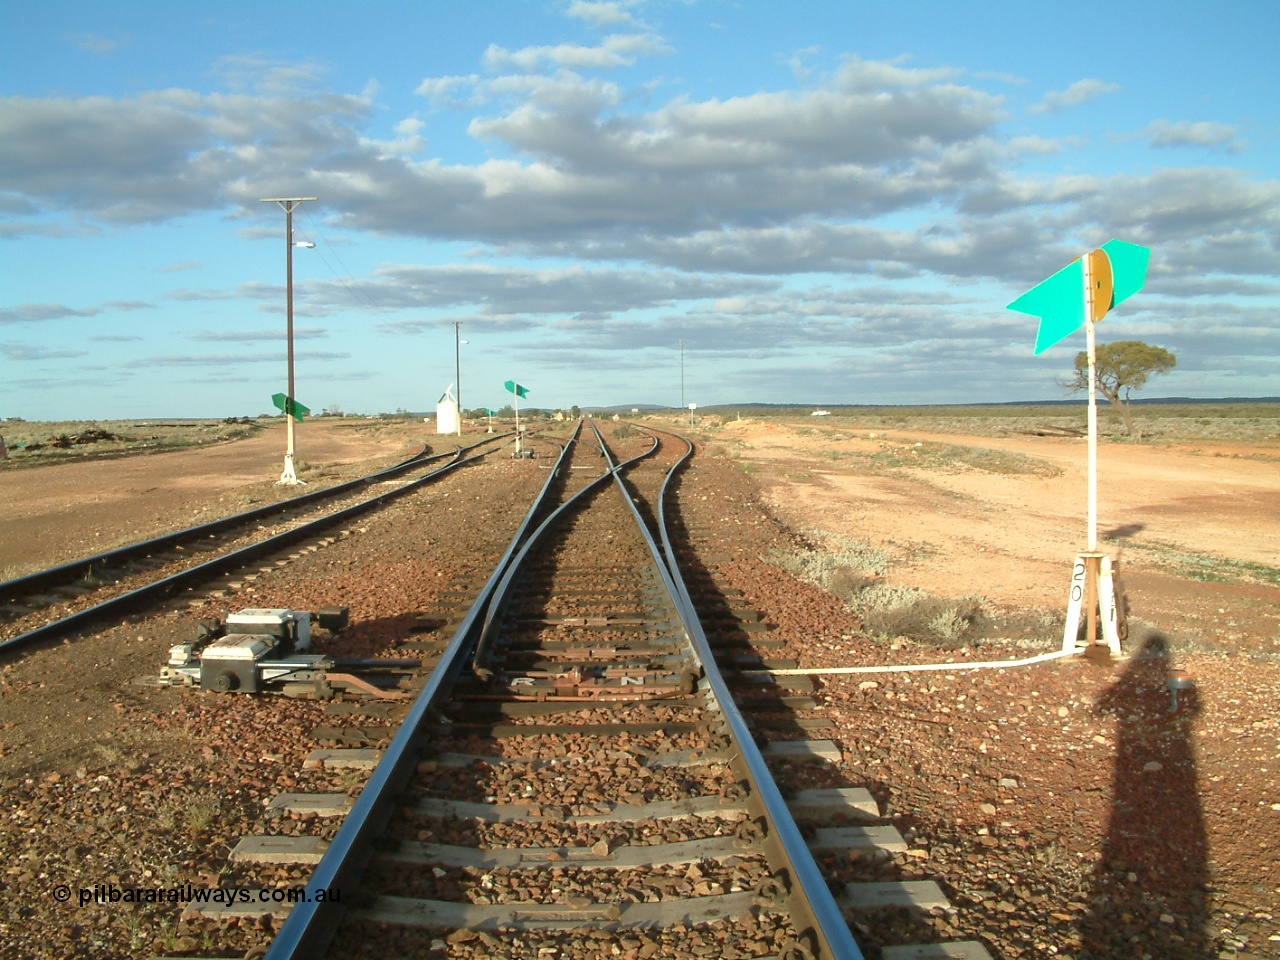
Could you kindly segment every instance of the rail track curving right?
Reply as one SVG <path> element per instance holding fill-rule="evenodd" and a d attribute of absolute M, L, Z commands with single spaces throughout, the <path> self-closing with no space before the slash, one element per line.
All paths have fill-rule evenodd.
<path fill-rule="evenodd" d="M 294 906 L 268 953 L 269 958 L 408 955 L 474 957 L 514 944 L 572 957 L 586 936 L 634 943 L 644 956 L 702 955 L 713 942 L 716 956 L 858 959 L 862 956 L 718 670 L 671 551 L 654 540 L 664 483 L 693 450 L 685 440 L 652 432 L 625 440 L 630 457 L 618 464 L 593 423 L 597 453 L 570 441 L 518 533 L 459 628 L 310 879 L 307 902 Z M 602 460 L 602 469 L 588 480 L 570 470 Z M 319 891 L 339 891 L 337 904 Z"/>

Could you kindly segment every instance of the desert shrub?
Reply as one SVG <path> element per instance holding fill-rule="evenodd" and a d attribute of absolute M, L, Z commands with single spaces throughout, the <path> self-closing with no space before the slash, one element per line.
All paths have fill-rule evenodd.
<path fill-rule="evenodd" d="M 815 531 L 805 535 L 817 544 L 792 552 L 774 551 L 769 556 L 771 561 L 799 577 L 844 597 L 858 580 L 867 580 L 862 574 L 882 575 L 888 570 L 889 556 L 879 549 L 837 534 Z M 832 587 L 842 584 L 844 593 Z"/>
<path fill-rule="evenodd" d="M 930 621 L 929 626 L 930 631 L 944 641 L 954 642 L 960 639 L 971 626 L 972 621 L 953 608 L 948 608 L 940 613 Z"/>
<path fill-rule="evenodd" d="M 826 588 L 834 595 L 842 600 L 849 601 L 867 589 L 875 585 L 876 581 L 863 575 L 861 572 L 850 567 L 840 567 L 828 574 Z"/>
<path fill-rule="evenodd" d="M 801 579 L 819 586 L 847 603 L 878 585 L 876 577 L 885 573 L 889 566 L 889 557 L 885 552 L 864 543 L 836 534 L 820 531 L 811 531 L 807 535 L 810 541 L 817 543 L 792 552 L 772 551 L 767 559 Z"/>
<path fill-rule="evenodd" d="M 946 647 L 958 646 L 976 637 L 982 614 L 981 602 L 974 597 L 957 600 L 935 596 L 913 588 L 891 587 L 887 589 L 871 588 L 850 602 L 850 608 L 861 614 L 864 627 L 871 634 L 885 638 L 903 637 L 920 642 Z"/>
<path fill-rule="evenodd" d="M 890 557 L 882 550 L 841 535 L 820 531 L 806 533 L 811 545 L 791 552 L 773 551 L 768 559 L 797 577 L 821 587 L 844 601 L 848 609 L 859 615 L 867 633 L 886 638 L 904 637 L 949 648 L 973 641 L 979 633 L 982 619 L 982 601 L 978 598 L 951 599 L 939 597 L 917 588 L 886 583 L 876 579 L 886 573 L 890 565 Z"/>
<path fill-rule="evenodd" d="M 875 583 L 854 597 L 858 609 L 866 611 L 893 611 L 917 606 L 931 595 L 920 589 L 883 583 Z"/>
<path fill-rule="evenodd" d="M 917 442 L 913 444 L 889 444 L 868 458 L 871 464 L 878 467 L 893 468 L 908 467 L 950 473 L 970 469 L 993 474 L 1016 475 L 1022 474 L 1049 477 L 1060 476 L 1062 469 L 1047 461 L 1018 453 L 964 445 Z"/>

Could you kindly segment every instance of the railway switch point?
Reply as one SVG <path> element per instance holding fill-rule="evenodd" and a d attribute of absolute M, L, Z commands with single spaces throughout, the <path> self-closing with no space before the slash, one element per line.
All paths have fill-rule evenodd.
<path fill-rule="evenodd" d="M 312 623 L 335 635 L 349 625 L 349 608 L 331 605 L 313 613 L 288 609 L 250 608 L 227 616 L 225 621 L 213 617 L 197 623 L 195 641 L 170 646 L 169 659 L 156 678 L 142 678 L 141 683 L 168 686 L 196 686 L 205 691 L 246 693 L 279 692 L 291 696 L 331 699 L 338 692 L 384 699 L 402 698 L 405 672 L 420 668 L 422 660 L 350 660 L 310 652 Z"/>

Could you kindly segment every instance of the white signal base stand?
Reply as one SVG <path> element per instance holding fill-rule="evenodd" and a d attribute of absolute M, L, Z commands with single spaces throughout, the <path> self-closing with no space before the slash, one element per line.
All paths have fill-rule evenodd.
<path fill-rule="evenodd" d="M 276 485 L 302 485 L 305 483 L 297 478 L 292 457 L 286 456 L 282 473 Z"/>
<path fill-rule="evenodd" d="M 304 481 L 299 480 L 296 475 L 294 460 L 295 450 L 294 439 L 295 435 L 293 414 L 289 414 L 287 424 L 287 450 L 285 454 L 283 472 L 276 485 L 305 485 Z"/>
<path fill-rule="evenodd" d="M 1083 652 L 1089 652 L 1089 647 L 1106 645 L 1111 655 L 1118 658 L 1122 655 L 1120 643 L 1120 613 L 1111 558 L 1098 552 L 1086 552 L 1077 556 L 1074 563 L 1062 647 L 1063 653 L 1080 649 L 1077 642 L 1082 615 L 1087 621 Z"/>
<path fill-rule="evenodd" d="M 514 397 L 514 407 L 516 427 L 516 433 L 515 448 L 513 456 L 520 459 L 523 455 L 523 435 L 520 426 L 518 403 L 519 397 L 518 389 L 513 391 Z"/>

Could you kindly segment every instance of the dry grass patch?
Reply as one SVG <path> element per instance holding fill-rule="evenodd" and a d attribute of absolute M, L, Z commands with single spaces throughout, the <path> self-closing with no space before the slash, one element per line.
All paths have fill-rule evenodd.
<path fill-rule="evenodd" d="M 6 420 L 0 426 L 0 433 L 5 439 L 9 454 L 8 464 L 15 466 L 105 458 L 141 453 L 168 451 L 208 445 L 251 436 L 263 429 L 260 422 L 237 418 L 222 420 L 144 421 L 76 421 L 54 422 Z"/>
<path fill-rule="evenodd" d="M 916 588 L 886 583 L 879 579 L 888 572 L 892 560 L 885 551 L 840 535 L 824 531 L 808 531 L 799 549 L 790 552 L 774 551 L 766 558 L 801 579 L 821 587 L 844 601 L 848 609 L 858 614 L 869 634 L 885 640 L 903 638 L 945 647 L 959 646 L 979 639 L 984 622 L 982 597 L 951 599 L 937 596 Z"/>

